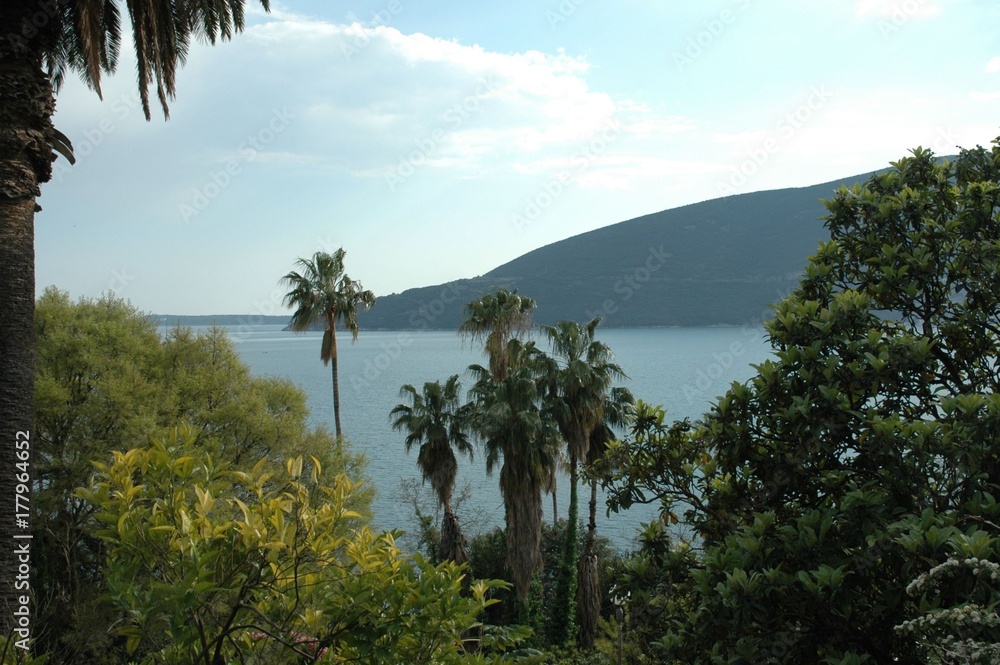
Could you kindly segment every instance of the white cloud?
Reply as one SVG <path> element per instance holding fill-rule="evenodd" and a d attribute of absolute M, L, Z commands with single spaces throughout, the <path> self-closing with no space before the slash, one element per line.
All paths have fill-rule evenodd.
<path fill-rule="evenodd" d="M 621 134 L 654 141 L 694 128 L 692 120 L 659 113 L 645 105 L 616 98 L 588 86 L 588 61 L 559 52 L 500 53 L 422 34 L 405 34 L 387 25 L 337 24 L 282 13 L 260 17 L 232 47 L 238 56 L 212 59 L 211 71 L 218 84 L 205 86 L 212 95 L 241 98 L 240 111 L 251 131 L 263 121 L 259 109 L 280 100 L 289 105 L 296 119 L 274 148 L 283 154 L 274 164 L 295 162 L 333 169 L 364 177 L 387 178 L 410 165 L 421 171 L 445 172 L 458 177 L 483 176 L 500 171 L 534 173 L 549 163 L 571 158 L 599 134 L 611 119 L 621 124 Z M 233 153 L 234 144 L 220 137 L 214 158 Z M 258 85 L 246 86 L 245 71 L 250 71 Z M 186 102 L 202 106 L 187 90 Z"/>
<path fill-rule="evenodd" d="M 988 73 L 1000 73 L 1000 56 L 995 56 L 989 60 L 984 70 Z"/>

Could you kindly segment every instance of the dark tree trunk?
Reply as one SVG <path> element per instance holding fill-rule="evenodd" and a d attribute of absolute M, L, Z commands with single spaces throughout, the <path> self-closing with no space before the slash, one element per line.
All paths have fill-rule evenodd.
<path fill-rule="evenodd" d="M 449 509 L 445 509 L 441 531 L 441 541 L 439 551 L 439 558 L 443 561 L 452 561 L 457 564 L 463 564 L 469 562 L 469 557 L 465 547 L 465 540 L 462 534 L 457 516 Z M 467 570 L 462 582 L 462 590 L 467 593 L 471 586 L 470 574 Z"/>
<path fill-rule="evenodd" d="M 450 509 L 446 509 L 443 516 L 441 535 L 441 542 L 439 550 L 439 557 L 442 561 L 447 560 L 459 564 L 468 562 L 469 558 L 465 548 L 465 541 L 461 531 L 457 517 Z"/>
<path fill-rule="evenodd" d="M 557 524 L 558 518 L 557 484 L 556 477 L 553 477 L 551 490 L 552 500 L 552 523 L 554 527 Z"/>
<path fill-rule="evenodd" d="M 335 424 L 335 433 L 339 439 L 342 435 L 340 408 L 339 381 L 338 370 L 338 359 L 336 335 L 335 329 L 331 328 L 331 338 L 332 354 L 331 359 L 332 375 Z"/>
<path fill-rule="evenodd" d="M 338 360 L 335 354 L 331 360 L 333 391 L 333 396 L 335 423 L 335 433 L 339 439 L 342 435 L 342 430 L 340 412 L 339 385 L 338 378 Z"/>
<path fill-rule="evenodd" d="M 54 97 L 51 86 L 41 67 L 41 52 L 33 31 L 23 32 L 29 39 L 22 39 L 20 27 L 27 25 L 40 8 L 36 1 L 1 2 L 0 5 L 0 106 L 0 634 L 9 635 L 15 626 L 13 611 L 19 606 L 19 597 L 28 595 L 24 578 L 18 580 L 20 562 L 14 548 L 23 549 L 31 540 L 15 538 L 29 535 L 26 522 L 17 522 L 15 494 L 19 491 L 16 473 L 30 473 L 30 448 L 33 444 L 34 405 L 33 398 L 34 370 L 34 245 L 33 224 L 39 185 L 51 178 Z M 15 458 L 15 452 L 21 452 L 27 459 Z"/>
<path fill-rule="evenodd" d="M 570 499 L 561 560 L 557 574 L 552 623 L 549 633 L 551 642 L 555 645 L 569 644 L 575 637 L 576 614 L 577 574 L 579 547 L 578 524 L 579 520 L 578 511 L 578 461 L 574 456 L 570 462 Z"/>
<path fill-rule="evenodd" d="M 510 489 L 503 489 L 506 517 L 506 534 L 507 564 L 512 576 L 518 605 L 523 607 L 529 592 L 533 575 L 542 568 L 542 560 L 540 548 L 542 512 L 542 498 L 541 483 L 535 483 L 534 486 L 520 487 L 517 495 Z M 516 474 L 510 465 L 516 464 L 516 456 L 505 455 L 505 462 L 501 472 L 501 488 L 512 488 L 515 484 L 508 480 L 509 476 L 529 477 L 530 473 Z"/>
<path fill-rule="evenodd" d="M 600 613 L 600 590 L 599 573 L 596 552 L 596 542 L 593 532 L 588 532 L 580 560 L 578 596 L 577 604 L 579 625 L 579 646 L 583 649 L 589 650 L 594 648 Z"/>
<path fill-rule="evenodd" d="M 596 553 L 596 520 L 597 486 L 596 480 L 592 480 L 589 513 L 588 531 L 580 561 L 578 596 L 578 618 L 580 626 L 580 648 L 593 650 L 600 616 L 601 594 L 598 565 Z"/>

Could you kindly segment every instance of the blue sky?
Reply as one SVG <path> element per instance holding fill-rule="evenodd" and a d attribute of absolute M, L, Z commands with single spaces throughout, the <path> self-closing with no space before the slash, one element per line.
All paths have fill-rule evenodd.
<path fill-rule="evenodd" d="M 75 142 L 77 165 L 57 161 L 54 180 L 44 186 L 36 221 L 37 287 L 55 284 L 75 297 L 113 291 L 147 312 L 180 314 L 283 314 L 279 281 L 298 257 L 345 247 L 348 273 L 378 295 L 478 275 L 537 247 L 640 215 L 735 193 L 814 184 L 880 168 L 919 145 L 950 155 L 959 146 L 987 145 L 1000 131 L 1000 5 L 984 0 L 843 0 L 835 2 L 736 0 L 690 3 L 660 0 L 512 0 L 497 2 L 284 0 L 266 14 L 255 8 L 244 33 L 222 45 L 195 44 L 179 77 L 170 120 L 144 120 L 135 91 L 134 58 L 124 53 L 118 74 L 104 82 L 104 101 L 74 79 L 58 93 L 56 125 Z"/>

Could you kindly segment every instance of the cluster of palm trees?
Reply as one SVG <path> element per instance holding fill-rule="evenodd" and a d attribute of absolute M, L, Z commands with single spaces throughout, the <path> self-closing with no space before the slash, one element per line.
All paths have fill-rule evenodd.
<path fill-rule="evenodd" d="M 607 345 L 595 339 L 599 317 L 584 325 L 569 321 L 539 328 L 552 349 L 548 354 L 527 338 L 534 328 L 531 318 L 535 305 L 533 299 L 502 290 L 467 304 L 460 332 L 483 343 L 489 363 L 468 368 L 474 380 L 466 402 L 462 402 L 459 376 L 425 383 L 421 392 L 407 384 L 400 391 L 406 402 L 398 405 L 389 413 L 394 429 L 406 432 L 406 450 L 419 445 L 417 465 L 436 493 L 444 513 L 440 550 L 441 557 L 461 563 L 467 560 L 459 527 L 450 502 L 458 467 L 456 454 L 472 456 L 472 437 L 482 442 L 488 474 L 500 464 L 499 481 L 505 509 L 507 560 L 518 604 L 523 606 L 541 562 L 542 497 L 544 492 L 554 492 L 557 466 L 564 453 L 569 462 L 571 497 L 563 559 L 553 602 L 563 615 L 557 642 L 572 641 L 578 625 L 580 646 L 592 648 L 600 610 L 600 592 L 595 550 L 597 488 L 596 479 L 591 481 L 590 518 L 583 553 L 578 552 L 577 489 L 580 465 L 593 461 L 613 434 L 612 428 L 625 423 L 634 400 L 628 390 L 611 386 L 615 380 L 626 378 Z"/>
<path fill-rule="evenodd" d="M 582 553 L 578 547 L 578 491 L 580 468 L 596 459 L 614 436 L 613 428 L 626 425 L 634 402 L 629 390 L 611 385 L 625 376 L 608 346 L 594 338 L 600 317 L 585 324 L 563 320 L 552 326 L 535 326 L 532 317 L 536 302 L 513 291 L 499 290 L 467 304 L 460 333 L 483 344 L 488 364 L 468 367 L 474 381 L 464 402 L 459 375 L 425 383 L 419 392 L 413 385 L 403 385 L 401 395 L 405 400 L 389 412 L 393 429 L 404 432 L 406 451 L 418 446 L 417 464 L 425 481 L 429 481 L 443 512 L 439 556 L 462 564 L 469 560 L 451 500 L 458 470 L 458 455 L 473 456 L 473 438 L 482 442 L 488 475 L 500 465 L 499 482 L 505 510 L 507 561 L 518 605 L 524 608 L 533 577 L 541 567 L 542 498 L 547 491 L 555 496 L 560 461 L 568 461 L 570 497 L 563 554 L 552 602 L 564 619 L 555 623 L 554 642 L 567 643 L 578 634 L 580 646 L 592 648 L 599 618 L 600 592 L 596 553 L 597 478 L 590 479 L 589 521 Z M 339 397 L 336 328 L 339 322 L 358 339 L 358 310 L 373 306 L 376 297 L 344 272 L 344 249 L 332 253 L 318 252 L 310 259 L 301 259 L 282 280 L 289 288 L 284 303 L 295 308 L 290 327 L 299 332 L 323 323 L 322 360 L 332 366 L 334 412 L 337 437 L 342 436 Z M 548 354 L 528 338 L 537 327 L 550 346 Z"/>

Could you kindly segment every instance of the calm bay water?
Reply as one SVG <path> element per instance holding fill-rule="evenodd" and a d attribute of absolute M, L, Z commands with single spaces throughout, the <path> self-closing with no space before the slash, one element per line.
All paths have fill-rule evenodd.
<path fill-rule="evenodd" d="M 420 476 L 415 463 L 416 451 L 406 455 L 402 433 L 391 430 L 388 413 L 400 400 L 400 386 L 411 383 L 419 390 L 425 381 L 442 380 L 459 373 L 466 388 L 472 384 L 465 370 L 472 363 L 486 364 L 479 347 L 448 331 L 362 332 L 355 345 L 346 334 L 339 338 L 342 425 L 353 447 L 369 458 L 368 473 L 379 492 L 373 506 L 377 528 L 412 530 L 417 526 L 412 505 L 405 500 L 400 486 Z M 638 399 L 665 406 L 670 419 L 699 418 L 732 381 L 744 381 L 752 375 L 751 363 L 759 363 L 770 355 L 761 327 L 734 328 L 613 329 L 599 330 L 599 338 L 610 345 L 629 378 L 624 383 Z M 296 334 L 282 331 L 280 326 L 263 326 L 231 333 L 238 352 L 255 374 L 287 377 L 307 393 L 312 422 L 333 429 L 331 373 L 318 357 L 322 333 Z M 503 507 L 496 477 L 486 477 L 482 456 L 477 454 L 473 462 L 461 461 L 457 489 L 469 486 L 469 498 L 456 509 L 468 536 L 503 522 Z M 640 506 L 605 518 L 602 495 L 598 529 L 621 549 L 629 548 L 640 524 L 656 517 L 655 506 Z M 568 480 L 559 485 L 558 506 L 564 517 L 568 501 Z M 547 521 L 551 519 L 551 497 L 544 500 Z M 434 505 L 427 487 L 426 507 Z"/>

